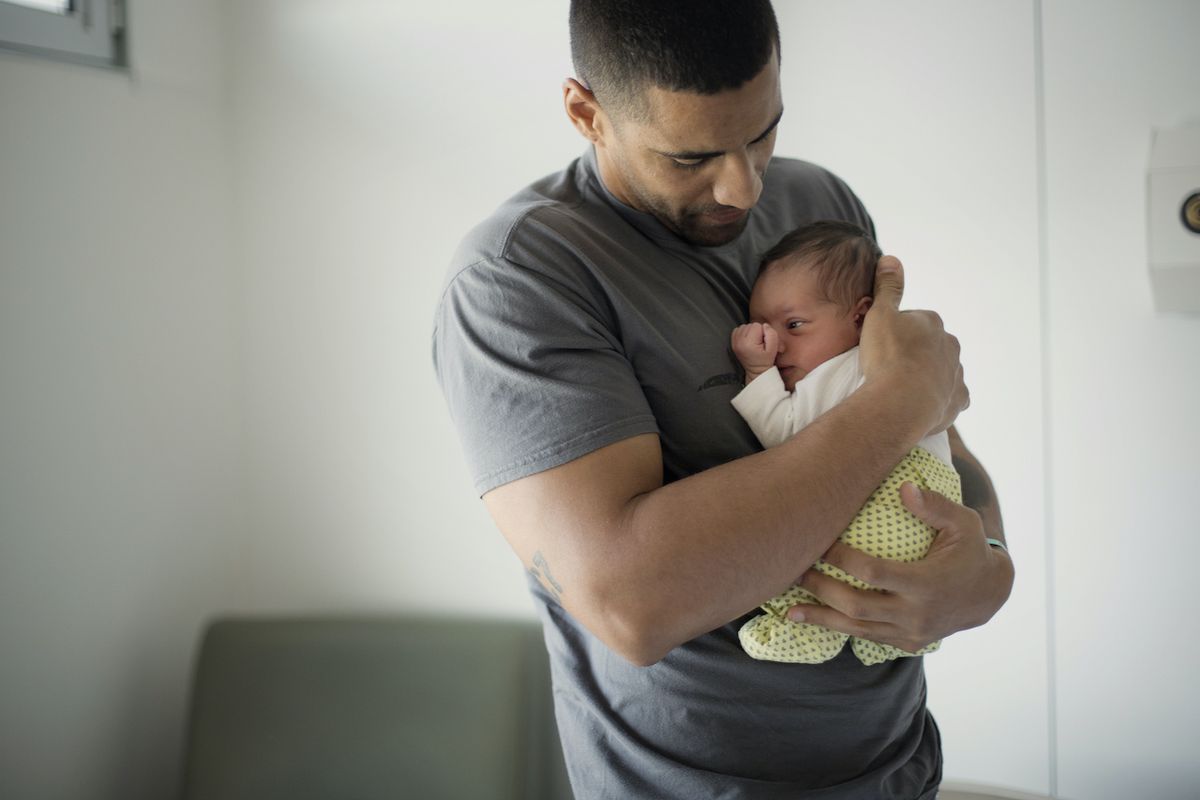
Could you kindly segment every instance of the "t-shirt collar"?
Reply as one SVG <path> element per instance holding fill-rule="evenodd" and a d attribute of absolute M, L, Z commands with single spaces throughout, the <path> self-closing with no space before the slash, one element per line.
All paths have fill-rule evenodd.
<path fill-rule="evenodd" d="M 713 247 L 698 248 L 680 237 L 674 232 L 665 226 L 652 214 L 635 209 L 617 198 L 604 183 L 600 175 L 594 146 L 589 146 L 581 159 L 588 188 L 599 196 L 632 226 L 647 236 L 665 246 L 689 250 L 701 249 L 716 253 L 735 249 L 740 241 L 745 238 L 744 234 L 726 244 Z"/>

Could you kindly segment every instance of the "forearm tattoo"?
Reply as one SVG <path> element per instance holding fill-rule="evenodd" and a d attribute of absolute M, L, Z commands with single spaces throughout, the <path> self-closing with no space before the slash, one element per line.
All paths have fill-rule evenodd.
<path fill-rule="evenodd" d="M 541 551 L 536 551 L 533 557 L 533 565 L 529 569 L 530 574 L 539 580 L 546 590 L 551 593 L 556 601 L 561 605 L 561 596 L 564 590 L 561 584 L 553 577 L 547 561 Z"/>

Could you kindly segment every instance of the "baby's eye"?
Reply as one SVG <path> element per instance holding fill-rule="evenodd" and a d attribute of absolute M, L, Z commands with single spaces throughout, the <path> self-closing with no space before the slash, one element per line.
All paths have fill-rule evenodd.
<path fill-rule="evenodd" d="M 787 324 L 787 329 L 791 330 L 799 328 L 805 324 L 803 320 L 790 320 Z"/>

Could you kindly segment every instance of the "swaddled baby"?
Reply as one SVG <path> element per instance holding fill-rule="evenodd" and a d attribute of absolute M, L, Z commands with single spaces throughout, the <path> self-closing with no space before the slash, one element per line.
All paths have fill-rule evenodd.
<path fill-rule="evenodd" d="M 780 444 L 852 393 L 863 381 L 857 350 L 863 321 L 872 301 L 874 275 L 881 252 L 873 240 L 860 227 L 846 222 L 822 221 L 803 226 L 789 233 L 765 256 L 750 299 L 748 324 L 737 327 L 730 336 L 733 350 L 745 370 L 745 388 L 731 401 L 765 448 Z M 839 540 L 869 555 L 900 561 L 915 561 L 925 556 L 936 532 L 901 505 L 899 487 L 907 481 L 961 503 L 961 482 L 952 465 L 948 436 L 944 431 L 919 442 L 868 499 Z M 764 613 L 748 621 L 738 633 L 743 647 L 754 658 L 783 662 L 820 663 L 833 659 L 851 638 L 854 653 L 863 664 L 872 665 L 900 657 L 928 654 L 940 647 L 937 641 L 914 653 L 787 618 L 787 610 L 794 605 L 820 602 L 798 584 L 762 606 Z M 818 561 L 813 568 L 860 588 L 872 588 L 829 563 Z"/>

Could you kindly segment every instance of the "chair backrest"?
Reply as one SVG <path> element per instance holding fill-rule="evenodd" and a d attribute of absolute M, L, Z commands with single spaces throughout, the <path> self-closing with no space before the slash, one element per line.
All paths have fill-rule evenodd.
<path fill-rule="evenodd" d="M 226 619 L 208 625 L 196 663 L 184 756 L 182 800 L 366 800 L 406 798 L 425 800 L 567 800 L 571 797 L 553 717 L 547 657 L 537 622 L 433 617 Z"/>

